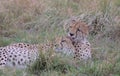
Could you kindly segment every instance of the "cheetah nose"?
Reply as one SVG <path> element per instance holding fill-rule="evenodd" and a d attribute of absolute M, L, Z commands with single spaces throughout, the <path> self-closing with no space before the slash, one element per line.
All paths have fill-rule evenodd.
<path fill-rule="evenodd" d="M 74 36 L 74 34 L 70 33 L 70 36 Z"/>

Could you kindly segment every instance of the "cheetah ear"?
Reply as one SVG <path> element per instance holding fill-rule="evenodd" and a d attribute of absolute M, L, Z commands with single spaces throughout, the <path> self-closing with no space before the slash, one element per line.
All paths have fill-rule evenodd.
<path fill-rule="evenodd" d="M 76 23 L 76 20 L 74 19 L 72 20 L 71 21 L 72 24 Z"/>
<path fill-rule="evenodd" d="M 83 22 L 80 21 L 78 24 L 79 24 L 79 28 L 78 26 L 79 30 L 80 30 L 87 36 L 89 33 L 89 28 L 87 24 Z"/>

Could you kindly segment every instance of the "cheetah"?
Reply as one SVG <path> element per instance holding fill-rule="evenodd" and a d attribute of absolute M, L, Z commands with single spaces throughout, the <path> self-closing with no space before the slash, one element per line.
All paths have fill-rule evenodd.
<path fill-rule="evenodd" d="M 73 43 L 73 41 L 69 38 L 71 37 L 65 36 L 67 37 L 62 37 L 56 38 L 57 40 L 56 39 L 55 50 L 58 54 L 59 52 L 68 56 L 71 56 L 75 58 L 75 59 L 84 60 L 88 60 L 86 59 L 90 57 L 89 56 L 90 52 L 88 51 L 90 48 L 91 47 L 88 48 L 88 45 L 90 45 L 88 42 L 86 42 L 82 43 L 84 42 L 80 43 L 79 42 Z M 87 46 L 86 44 L 87 43 Z"/>
<path fill-rule="evenodd" d="M 75 48 L 75 53 L 74 58 L 81 60 L 86 60 L 91 59 L 91 46 L 87 38 L 89 32 L 89 28 L 85 23 L 80 21 L 72 20 L 72 21 L 67 30 L 68 37 L 71 39 L 72 43 Z"/>
<path fill-rule="evenodd" d="M 15 44 L 11 44 L 9 45 L 4 47 L 0 47 L 0 67 L 13 67 L 21 69 L 24 69 L 31 65 L 35 62 L 38 57 L 39 59 L 39 50 L 42 50 L 44 52 L 48 50 L 48 48 L 49 48 L 53 47 L 49 45 L 51 44 L 35 44 L 21 43 L 13 43 Z"/>
<path fill-rule="evenodd" d="M 66 37 L 61 36 L 63 37 L 57 37 L 55 40 L 55 44 L 54 49 L 56 53 L 61 53 L 67 56 L 70 56 L 71 55 L 72 57 L 75 49 L 73 45 L 71 40 L 69 40 L 71 39 L 66 36 Z"/>
<path fill-rule="evenodd" d="M 75 41 L 81 42 L 81 40 L 82 42 L 85 38 L 86 40 L 89 33 L 89 29 L 88 25 L 87 25 L 83 22 L 75 20 L 72 20 L 71 24 L 69 24 L 69 27 L 67 29 L 67 33 L 69 37 Z"/>

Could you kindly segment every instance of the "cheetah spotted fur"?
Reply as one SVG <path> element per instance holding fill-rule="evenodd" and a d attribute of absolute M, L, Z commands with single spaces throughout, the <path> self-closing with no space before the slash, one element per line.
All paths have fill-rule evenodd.
<path fill-rule="evenodd" d="M 26 68 L 28 66 L 32 65 L 39 56 L 39 49 L 40 47 L 42 51 L 44 51 L 49 50 L 47 49 L 52 47 L 48 44 L 35 44 L 21 43 L 14 43 L 16 44 L 11 44 L 7 46 L 3 47 L 0 47 L 0 67 L 5 67 L 6 66 L 11 67 L 22 68 Z"/>
<path fill-rule="evenodd" d="M 68 37 L 70 38 L 74 47 L 75 47 L 74 58 L 81 60 L 86 60 L 91 59 L 91 46 L 87 38 L 89 32 L 88 31 L 89 28 L 88 27 L 85 23 L 80 21 L 72 20 L 72 22 L 69 26 L 67 30 Z"/>

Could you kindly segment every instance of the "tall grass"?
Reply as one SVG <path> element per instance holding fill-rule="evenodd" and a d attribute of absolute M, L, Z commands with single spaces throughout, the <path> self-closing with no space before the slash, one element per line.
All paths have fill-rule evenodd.
<path fill-rule="evenodd" d="M 92 45 L 92 61 L 84 65 L 79 62 L 81 64 L 74 64 L 74 61 L 71 60 L 71 58 L 67 57 L 56 56 L 56 57 L 50 59 L 50 58 L 43 55 L 39 56 L 41 57 L 39 58 L 43 60 L 38 60 L 29 70 L 28 75 L 35 76 L 30 73 L 32 73 L 44 76 L 120 76 L 120 49 L 119 51 L 120 41 L 119 43 L 120 35 L 119 27 L 120 25 L 120 1 L 118 0 L 1 0 L 0 3 L 0 46 L 4 46 L 8 45 L 12 43 L 20 42 L 33 43 L 42 43 L 47 41 L 48 40 L 53 40 L 57 36 L 65 35 L 66 33 L 63 27 L 65 20 L 73 16 L 78 16 L 82 14 L 88 15 L 85 21 L 93 20 L 92 17 L 98 17 L 96 18 L 99 20 L 99 24 L 95 25 L 99 28 L 100 23 L 104 21 L 104 28 L 100 28 L 100 31 L 98 30 L 97 29 L 98 35 L 96 35 L 90 34 L 89 39 Z M 22 71 L 20 70 L 15 70 L 17 71 L 13 74 L 9 73 L 11 72 L 6 71 L 7 73 L 0 71 L 0 75 L 3 76 L 10 76 L 10 74 L 16 76 L 23 76 Z M 95 16 L 99 14 L 100 12 L 100 16 L 99 16 Z M 91 18 L 89 15 L 93 15 L 92 16 Z M 92 31 L 96 31 L 95 29 Z"/>

